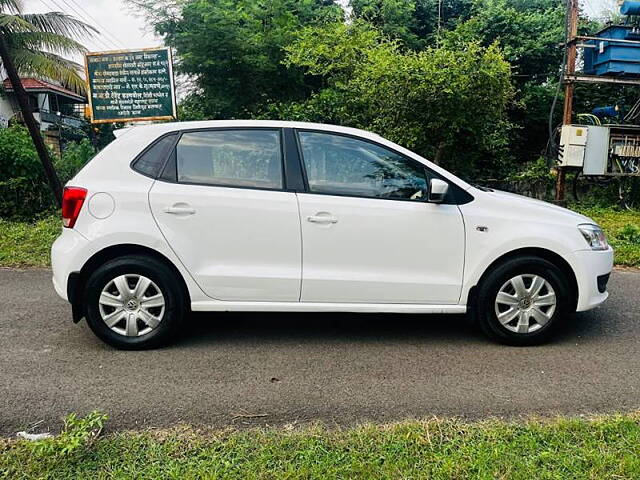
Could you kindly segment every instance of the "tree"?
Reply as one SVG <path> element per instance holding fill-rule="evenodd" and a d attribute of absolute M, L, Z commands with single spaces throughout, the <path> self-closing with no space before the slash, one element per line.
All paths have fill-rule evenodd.
<path fill-rule="evenodd" d="M 445 34 L 443 40 L 444 44 L 453 45 L 474 39 L 484 45 L 499 44 L 507 61 L 511 64 L 516 97 L 509 111 L 509 117 L 515 128 L 510 148 L 514 160 L 502 174 L 504 176 L 522 168 L 522 164 L 536 160 L 543 151 L 548 141 L 548 121 L 549 109 L 555 94 L 562 57 L 562 49 L 557 46 L 564 41 L 564 6 L 556 0 L 474 0 L 469 19 L 457 24 L 455 28 Z"/>
<path fill-rule="evenodd" d="M 300 32 L 295 42 L 287 48 L 286 64 L 303 68 L 309 73 L 321 77 L 327 86 L 315 93 L 306 101 L 275 105 L 272 113 L 287 119 L 332 122 L 372 130 L 462 174 L 471 175 L 476 167 L 481 169 L 487 158 L 495 159 L 505 146 L 508 127 L 506 112 L 513 95 L 509 66 L 496 46 L 483 47 L 472 41 L 458 48 L 431 47 L 419 52 L 403 51 L 397 42 L 390 40 L 367 24 L 357 22 L 349 25 L 343 23 L 307 28 Z"/>
<path fill-rule="evenodd" d="M 399 40 L 407 47 L 416 50 L 435 45 L 437 40 L 436 36 L 439 28 L 446 30 L 454 27 L 459 21 L 467 19 L 472 9 L 473 0 L 351 0 L 354 18 L 368 22 L 380 29 L 383 33 Z"/>
<path fill-rule="evenodd" d="M 253 116 L 270 102 L 304 98 L 317 86 L 312 78 L 306 78 L 300 69 L 284 67 L 284 48 L 293 38 L 296 31 L 307 25 L 343 19 L 343 10 L 331 0 L 193 0 L 188 2 L 147 0 L 129 0 L 132 4 L 144 12 L 166 44 L 177 49 L 177 71 L 192 78 L 195 88 L 182 105 L 182 111 L 189 118 L 228 118 Z"/>
<path fill-rule="evenodd" d="M 84 47 L 72 38 L 84 34 L 91 34 L 94 30 L 89 26 L 63 13 L 55 12 L 40 14 L 22 14 L 21 0 L 0 0 L 0 59 L 12 85 L 25 123 L 44 168 L 49 184 L 59 206 L 62 198 L 62 187 L 35 119 L 29 99 L 20 79 L 20 75 L 37 75 L 58 81 L 64 85 L 77 91 L 84 91 L 84 83 L 79 74 L 80 66 L 64 58 L 65 54 L 84 52 Z"/>

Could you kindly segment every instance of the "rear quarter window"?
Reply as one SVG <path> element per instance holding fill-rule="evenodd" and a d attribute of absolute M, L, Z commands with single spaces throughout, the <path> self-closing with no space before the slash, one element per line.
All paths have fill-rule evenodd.
<path fill-rule="evenodd" d="M 154 178 L 158 177 L 166 161 L 169 154 L 175 143 L 178 134 L 174 133 L 163 137 L 158 140 L 145 150 L 135 161 L 132 166 L 134 170 L 144 175 Z"/>

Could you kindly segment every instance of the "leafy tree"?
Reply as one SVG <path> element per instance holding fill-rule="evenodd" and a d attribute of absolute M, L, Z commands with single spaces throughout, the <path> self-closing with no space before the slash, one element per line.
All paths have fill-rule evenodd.
<path fill-rule="evenodd" d="M 460 48 L 431 47 L 419 52 L 404 52 L 395 41 L 388 40 L 376 30 L 360 22 L 349 25 L 342 23 L 304 29 L 287 49 L 286 65 L 305 68 L 308 73 L 322 77 L 325 87 L 305 101 L 275 106 L 273 112 L 284 118 L 331 122 L 372 130 L 463 174 L 469 174 L 483 165 L 482 152 L 495 160 L 506 143 L 504 135 L 508 128 L 506 109 L 512 97 L 509 66 L 496 46 L 484 47 L 471 41 Z"/>
<path fill-rule="evenodd" d="M 77 64 L 65 59 L 63 55 L 84 52 L 84 47 L 72 38 L 91 33 L 93 29 L 84 23 L 62 13 L 54 12 L 39 14 L 22 14 L 21 0 L 0 0 L 0 57 L 2 65 L 12 84 L 25 123 L 33 140 L 36 150 L 45 170 L 47 178 L 58 204 L 61 202 L 62 188 L 41 135 L 25 90 L 21 84 L 20 75 L 34 75 L 46 77 L 58 81 L 64 85 L 79 91 L 83 91 L 84 83 L 78 73 L 80 68 Z"/>
<path fill-rule="evenodd" d="M 509 117 L 515 127 L 510 148 L 514 160 L 499 176 L 504 176 L 522 168 L 522 164 L 536 160 L 546 146 L 548 138 L 548 119 L 549 111 L 556 89 L 562 56 L 562 49 L 557 47 L 564 39 L 564 6 L 555 0 L 474 0 L 470 17 L 445 34 L 443 40 L 445 44 L 455 44 L 475 39 L 484 45 L 499 44 L 507 61 L 511 64 L 514 84 L 516 91 L 515 101 L 509 111 Z M 561 112 L 558 108 L 558 120 Z"/>
<path fill-rule="evenodd" d="M 558 46 L 564 39 L 564 4 L 554 0 L 350 0 L 351 18 L 345 23 L 342 12 L 328 0 L 128 0 L 143 10 L 157 31 L 178 51 L 179 71 L 189 76 L 195 88 L 180 104 L 181 118 L 281 117 L 346 124 L 374 130 L 468 175 L 475 169 L 485 178 L 505 178 L 538 158 L 548 142 L 548 112 L 556 90 L 563 50 Z M 576 88 L 575 112 L 591 111 L 592 106 L 618 103 L 628 109 L 633 101 L 633 88 L 621 93 L 618 87 L 581 85 Z M 599 25 L 582 19 L 581 32 L 595 32 Z M 555 120 L 559 122 L 561 111 L 558 107 Z"/>
<path fill-rule="evenodd" d="M 438 29 L 450 29 L 459 21 L 468 18 L 474 0 L 351 0 L 350 4 L 353 10 L 354 18 L 366 21 L 377 27 L 385 34 L 398 39 L 406 46 L 414 50 L 418 50 L 435 43 Z"/>
<path fill-rule="evenodd" d="M 474 0 L 473 7 L 467 20 L 459 22 L 454 29 L 445 33 L 443 43 L 454 44 L 475 39 L 486 46 L 498 42 L 506 58 L 512 66 L 513 79 L 516 90 L 516 100 L 510 109 L 509 116 L 515 127 L 511 149 L 516 160 L 502 175 L 510 174 L 509 170 L 519 170 L 523 168 L 522 163 L 535 161 L 544 150 L 548 140 L 548 122 L 549 110 L 556 92 L 563 52 L 559 45 L 564 41 L 565 29 L 565 5 L 555 0 Z M 591 111 L 593 100 L 613 93 L 611 86 L 596 86 L 591 85 L 577 87 L 574 103 L 576 112 Z M 584 34 L 595 32 L 602 26 L 597 23 L 581 17 L 579 29 Z M 613 97 L 623 103 L 629 103 L 628 95 L 621 95 L 619 87 Z M 562 97 L 554 119 L 554 124 L 560 124 Z M 604 103 L 596 101 L 600 106 Z"/>
<path fill-rule="evenodd" d="M 155 31 L 164 37 L 167 44 L 175 48 L 179 57 L 178 71 L 194 78 L 195 89 L 192 96 L 186 100 L 183 110 L 187 117 L 231 118 L 253 115 L 269 102 L 304 98 L 316 86 L 311 79 L 305 77 L 300 69 L 284 67 L 284 48 L 292 39 L 296 31 L 306 25 L 343 19 L 343 10 L 331 0 L 194 0 L 180 5 L 170 1 L 159 8 L 154 1 L 137 0 L 133 3 L 145 11 L 153 10 Z"/>

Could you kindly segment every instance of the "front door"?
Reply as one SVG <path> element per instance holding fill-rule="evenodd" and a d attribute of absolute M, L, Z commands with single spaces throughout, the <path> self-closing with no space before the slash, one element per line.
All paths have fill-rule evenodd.
<path fill-rule="evenodd" d="M 464 223 L 457 205 L 427 203 L 425 199 L 430 173 L 423 165 L 375 143 L 347 136 L 322 132 L 300 131 L 298 135 L 308 184 L 308 193 L 298 193 L 303 239 L 303 277 L 301 301 L 308 302 L 408 303 L 441 305 L 458 303 L 462 284 L 464 256 Z"/>
<path fill-rule="evenodd" d="M 170 160 L 171 178 L 156 181 L 150 192 L 150 204 L 155 219 L 171 247 L 206 294 L 216 299 L 232 301 L 299 301 L 301 276 L 301 238 L 298 206 L 295 194 L 283 191 L 283 167 L 280 130 L 275 129 L 218 129 L 183 133 Z"/>

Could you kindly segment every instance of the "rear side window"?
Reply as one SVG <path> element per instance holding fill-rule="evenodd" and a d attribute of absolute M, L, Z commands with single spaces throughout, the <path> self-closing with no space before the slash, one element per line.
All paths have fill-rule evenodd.
<path fill-rule="evenodd" d="M 279 189 L 283 188 L 282 158 L 279 130 L 237 129 L 239 130 L 226 130 L 191 132 L 183 133 L 176 148 L 177 182 L 222 186 Z"/>
<path fill-rule="evenodd" d="M 140 156 L 133 165 L 134 170 L 145 175 L 155 178 L 157 178 L 166 160 L 171 148 L 173 147 L 177 134 L 171 134 L 162 138 L 155 143 Z"/>

